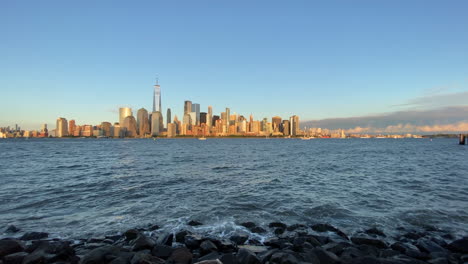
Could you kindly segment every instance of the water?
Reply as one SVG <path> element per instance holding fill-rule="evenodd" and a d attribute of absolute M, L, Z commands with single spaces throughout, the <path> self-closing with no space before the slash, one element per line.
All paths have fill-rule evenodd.
<path fill-rule="evenodd" d="M 192 139 L 162 139 L 155 141 L 147 139 L 9 139 L 0 141 L 0 230 L 12 223 L 26 231 L 45 231 L 61 237 L 95 236 L 123 231 L 129 228 L 145 226 L 152 223 L 162 225 L 167 229 L 179 228 L 191 218 L 207 224 L 199 229 L 221 235 L 240 228 L 235 224 L 249 220 L 263 225 L 276 220 L 288 223 L 330 223 L 350 234 L 371 226 L 378 226 L 390 234 L 400 227 L 415 229 L 431 225 L 458 236 L 468 234 L 468 146 L 459 146 L 456 139 L 323 139 L 305 141 L 294 139 L 210 139 L 203 141 Z"/>

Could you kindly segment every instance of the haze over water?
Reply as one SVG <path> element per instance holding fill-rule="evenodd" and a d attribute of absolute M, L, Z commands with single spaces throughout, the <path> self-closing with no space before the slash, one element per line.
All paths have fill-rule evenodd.
<path fill-rule="evenodd" d="M 351 234 L 370 226 L 378 226 L 390 235 L 398 227 L 417 229 L 429 225 L 446 230 L 457 236 L 466 235 L 468 228 L 468 178 L 467 147 L 458 145 L 456 139 L 334 139 L 320 139 L 305 141 L 294 139 L 210 139 L 203 141 L 192 139 L 128 139 L 123 140 L 101 139 L 56 139 L 0 140 L 0 177 L 2 184 L 0 191 L 0 228 L 12 223 L 26 231 L 46 231 L 59 236 L 77 237 L 115 233 L 129 228 L 157 224 L 169 229 L 180 228 L 180 224 L 195 219 L 208 225 L 207 232 L 218 232 L 234 228 L 234 222 L 251 221 L 265 225 L 276 220 L 288 223 L 331 223 Z"/>

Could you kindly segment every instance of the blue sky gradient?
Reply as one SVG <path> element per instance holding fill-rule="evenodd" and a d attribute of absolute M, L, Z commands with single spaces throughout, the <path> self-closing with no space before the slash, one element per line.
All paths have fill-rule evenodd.
<path fill-rule="evenodd" d="M 414 99 L 432 96 L 462 93 L 468 90 L 468 1 L 402 1 L 391 1 L 88 1 L 0 1 L 0 126 L 19 124 L 25 128 L 38 129 L 41 123 L 53 124 L 58 116 L 76 120 L 78 124 L 97 124 L 103 121 L 118 122 L 118 106 L 131 106 L 135 111 L 142 106 L 151 111 L 153 85 L 158 74 L 162 90 L 162 108 L 170 107 L 181 119 L 184 99 L 200 103 L 203 112 L 211 104 L 216 114 L 230 106 L 231 111 L 246 115 L 253 113 L 257 119 L 279 115 L 285 118 L 297 113 L 304 120 L 371 115 L 406 110 Z M 439 107 L 453 106 L 449 99 Z"/>

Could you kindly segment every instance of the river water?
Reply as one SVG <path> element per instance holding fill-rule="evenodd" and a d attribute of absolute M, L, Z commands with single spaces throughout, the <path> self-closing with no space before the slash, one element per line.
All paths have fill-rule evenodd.
<path fill-rule="evenodd" d="M 296 139 L 209 139 L 205 141 L 194 139 L 51 139 L 0 139 L 0 231 L 11 223 L 25 231 L 45 231 L 61 237 L 97 236 L 123 231 L 129 228 L 158 224 L 167 229 L 183 228 L 188 220 L 195 219 L 205 224 L 203 231 L 224 234 L 237 228 L 237 224 L 244 221 L 252 221 L 265 226 L 272 221 L 282 221 L 286 223 L 330 223 L 350 234 L 375 225 L 390 234 L 399 227 L 415 229 L 433 226 L 460 237 L 468 232 L 468 146 L 459 146 L 456 139 L 334 139 L 315 139 L 307 141 Z"/>

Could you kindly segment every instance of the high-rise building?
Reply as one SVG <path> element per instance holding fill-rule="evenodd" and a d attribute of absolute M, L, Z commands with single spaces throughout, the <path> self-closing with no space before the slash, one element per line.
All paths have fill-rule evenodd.
<path fill-rule="evenodd" d="M 216 121 L 219 120 L 220 120 L 220 116 L 216 115 L 215 114 L 212 118 L 211 123 L 212 126 L 215 126 L 216 125 Z"/>
<path fill-rule="evenodd" d="M 114 124 L 111 128 L 111 136 L 117 138 L 121 136 L 121 127 L 119 123 L 114 123 Z"/>
<path fill-rule="evenodd" d="M 274 116 L 272 119 L 273 132 L 280 132 L 280 127 L 282 122 L 282 118 L 278 116 Z"/>
<path fill-rule="evenodd" d="M 184 114 L 187 114 L 191 112 L 192 110 L 192 102 L 190 101 L 185 101 L 184 104 Z"/>
<path fill-rule="evenodd" d="M 151 116 L 151 135 L 153 136 L 157 136 L 162 132 L 163 132 L 164 127 L 163 124 L 163 117 L 161 113 L 162 112 L 153 112 Z"/>
<path fill-rule="evenodd" d="M 195 114 L 195 120 L 191 120 L 194 122 L 194 125 L 200 125 L 200 104 L 194 103 L 196 104 L 192 104 L 192 107 L 191 112 L 194 112 Z"/>
<path fill-rule="evenodd" d="M 189 113 L 185 113 L 183 119 L 183 124 L 187 124 L 185 125 L 190 126 L 192 125 L 192 119 L 190 113 L 189 115 L 190 111 Z"/>
<path fill-rule="evenodd" d="M 201 112 L 200 115 L 200 124 L 207 124 L 207 113 L 205 112 Z"/>
<path fill-rule="evenodd" d="M 226 127 L 228 128 L 230 124 L 230 109 L 228 108 L 227 107 L 225 112 L 226 118 L 222 120 L 226 121 L 225 122 Z"/>
<path fill-rule="evenodd" d="M 73 136 L 75 132 L 76 128 L 76 125 L 75 120 L 70 120 L 68 123 L 68 131 L 69 135 Z"/>
<path fill-rule="evenodd" d="M 292 136 L 296 136 L 300 132 L 299 125 L 299 117 L 296 115 L 294 115 L 290 117 L 289 125 L 290 135 Z"/>
<path fill-rule="evenodd" d="M 161 104 L 161 88 L 158 82 L 158 80 L 156 80 L 156 84 L 154 86 L 153 104 L 153 112 L 160 112 L 162 111 Z"/>
<path fill-rule="evenodd" d="M 124 119 L 128 116 L 133 116 L 132 111 L 132 109 L 128 107 L 122 107 L 120 108 L 119 109 L 119 122 L 122 127 L 123 125 Z"/>
<path fill-rule="evenodd" d="M 171 122 L 172 124 L 171 110 L 169 107 L 167 110 L 166 122 L 166 126 L 168 129 L 168 126 Z"/>
<path fill-rule="evenodd" d="M 213 125 L 212 121 L 213 115 L 213 111 L 212 106 L 208 106 L 207 122 L 208 127 L 214 126 Z"/>
<path fill-rule="evenodd" d="M 283 129 L 283 133 L 285 136 L 289 136 L 290 134 L 290 124 L 289 120 L 283 120 L 283 126 L 282 124 Z"/>
<path fill-rule="evenodd" d="M 59 137 L 68 136 L 68 123 L 66 119 L 61 117 L 57 119 L 56 124 L 56 137 Z"/>
<path fill-rule="evenodd" d="M 173 123 L 168 123 L 167 126 L 167 137 L 175 137 L 176 135 L 176 125 Z"/>
<path fill-rule="evenodd" d="M 111 136 L 111 123 L 107 122 L 102 122 L 101 124 L 101 128 L 102 136 L 109 137 Z"/>
<path fill-rule="evenodd" d="M 125 137 L 136 137 L 137 135 L 137 126 L 135 118 L 133 116 L 129 116 L 125 117 L 122 127 L 121 125 L 121 131 L 123 128 L 125 135 L 124 133 Z"/>
<path fill-rule="evenodd" d="M 142 108 L 138 110 L 137 115 L 137 132 L 140 137 L 145 137 L 146 134 L 149 134 L 150 130 L 148 115 L 148 111 L 144 108 Z"/>

